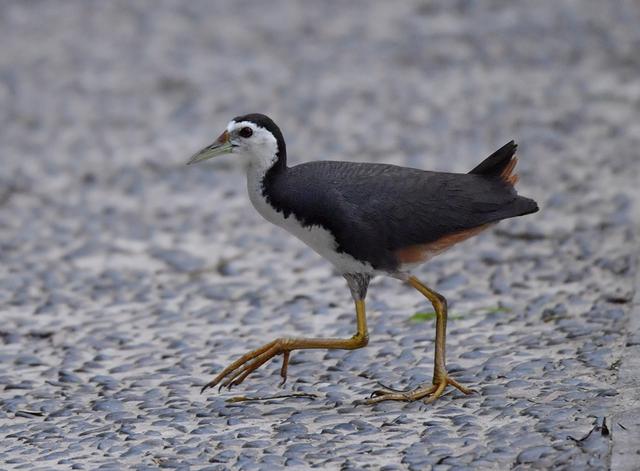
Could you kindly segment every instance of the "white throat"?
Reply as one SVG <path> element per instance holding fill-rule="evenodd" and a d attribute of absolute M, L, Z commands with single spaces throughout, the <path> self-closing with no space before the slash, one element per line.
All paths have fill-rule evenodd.
<path fill-rule="evenodd" d="M 264 181 L 266 174 L 275 161 L 276 157 L 273 155 L 273 159 L 270 163 L 268 159 L 253 159 L 249 158 L 246 163 L 247 187 L 249 197 L 254 207 L 267 219 L 274 223 L 264 212 L 266 201 L 263 191 L 264 187 Z"/>
<path fill-rule="evenodd" d="M 264 180 L 268 171 L 273 167 L 277 160 L 278 156 L 274 153 L 273 155 L 246 155 L 245 160 L 247 180 L 247 187 L 250 199 L 255 208 L 260 212 L 261 212 L 258 206 L 264 202 L 264 197 L 263 193 L 264 185 Z"/>

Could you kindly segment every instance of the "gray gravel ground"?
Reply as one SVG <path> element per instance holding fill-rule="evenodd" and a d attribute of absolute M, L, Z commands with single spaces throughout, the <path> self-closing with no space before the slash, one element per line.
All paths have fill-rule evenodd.
<path fill-rule="evenodd" d="M 633 1 L 535 1 L 342 2 L 3 1 L 0 5 L 0 319 L 0 467 L 16 469 L 276 469 L 284 465 L 330 469 L 607 468 L 613 436 L 624 433 L 624 423 L 608 423 L 610 435 L 601 433 L 602 420 L 620 408 L 616 372 L 624 356 L 636 264 L 640 129 L 640 3 Z M 539 200 L 541 213 L 502 224 L 425 265 L 417 274 L 450 299 L 449 366 L 454 377 L 480 390 L 469 398 L 452 391 L 436 403 L 383 403 L 372 408 L 352 405 L 381 383 L 412 388 L 431 379 L 434 330 L 430 322 L 410 323 L 411 314 L 429 309 L 419 294 L 393 280 L 377 279 L 369 290 L 371 345 L 355 352 L 294 352 L 288 384 L 280 391 L 275 361 L 233 392 L 199 394 L 199 387 L 239 354 L 279 335 L 350 336 L 355 320 L 347 287 L 325 262 L 299 242 L 259 218 L 247 200 L 242 169 L 231 157 L 209 165 L 183 166 L 190 153 L 212 140 L 234 115 L 254 111 L 269 113 L 284 130 L 292 162 L 317 159 L 381 161 L 442 170 L 465 171 L 512 137 L 520 141 L 520 191 Z M 254 396 L 311 392 L 318 397 L 239 403 L 225 402 L 234 395 Z"/>

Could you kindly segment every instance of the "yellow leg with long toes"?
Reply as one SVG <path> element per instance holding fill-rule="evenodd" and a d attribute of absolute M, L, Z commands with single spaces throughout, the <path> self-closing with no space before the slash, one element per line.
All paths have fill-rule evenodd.
<path fill-rule="evenodd" d="M 388 400 L 407 401 L 419 400 L 428 397 L 427 402 L 432 402 L 443 394 L 447 385 L 453 386 L 465 394 L 472 394 L 474 390 L 467 388 L 448 376 L 445 363 L 447 311 L 447 302 L 443 296 L 427 287 L 416 278 L 412 276 L 407 279 L 409 284 L 430 300 L 436 313 L 436 330 L 433 380 L 431 385 L 420 387 L 414 390 L 404 392 L 388 390 L 380 390 L 374 391 L 371 398 L 362 402 L 372 404 Z"/>
<path fill-rule="evenodd" d="M 241 384 L 247 377 L 261 366 L 274 357 L 283 354 L 283 362 L 280 374 L 282 378 L 282 385 L 286 381 L 289 357 L 291 351 L 305 349 L 340 349 L 351 350 L 361 348 L 368 344 L 368 334 L 364 299 L 355 299 L 357 327 L 357 333 L 349 339 L 321 338 L 280 338 L 272 341 L 244 355 L 228 366 L 211 381 L 201 389 L 201 393 L 207 389 L 219 385 L 220 389 L 224 387 L 230 388 Z"/>

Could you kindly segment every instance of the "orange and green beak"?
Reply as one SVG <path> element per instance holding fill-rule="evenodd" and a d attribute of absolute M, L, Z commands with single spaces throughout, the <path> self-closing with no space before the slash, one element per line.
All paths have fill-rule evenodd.
<path fill-rule="evenodd" d="M 214 143 L 206 147 L 193 155 L 187 163 L 188 165 L 210 159 L 214 157 L 232 152 L 233 146 L 231 142 L 229 133 L 225 130 L 216 140 Z"/>

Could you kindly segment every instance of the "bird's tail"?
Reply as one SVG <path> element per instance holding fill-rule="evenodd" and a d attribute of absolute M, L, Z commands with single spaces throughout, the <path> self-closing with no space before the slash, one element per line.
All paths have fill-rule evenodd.
<path fill-rule="evenodd" d="M 518 182 L 519 176 L 513 173 L 518 158 L 514 155 L 518 145 L 512 140 L 496 151 L 488 157 L 468 173 L 473 174 L 491 176 L 497 176 L 501 178 L 507 183 L 513 186 Z"/>
<path fill-rule="evenodd" d="M 519 176 L 513 172 L 515 168 L 517 161 L 515 154 L 517 146 L 513 140 L 496 151 L 488 157 L 471 171 L 470 174 L 482 175 L 490 177 L 498 177 L 506 183 L 511 186 L 511 191 L 515 192 L 514 186 L 519 181 Z M 509 209 L 511 215 L 504 217 L 513 217 L 537 212 L 539 208 L 536 202 L 532 199 L 517 195 Z"/>

